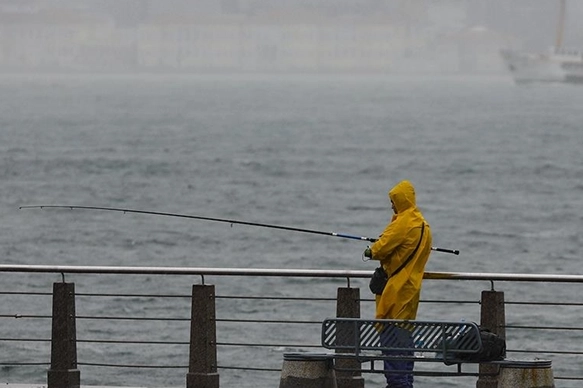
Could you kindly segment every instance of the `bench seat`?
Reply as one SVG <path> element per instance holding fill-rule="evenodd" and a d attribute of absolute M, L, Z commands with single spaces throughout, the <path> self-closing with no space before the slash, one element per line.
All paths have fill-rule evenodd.
<path fill-rule="evenodd" d="M 336 351 L 329 357 L 339 360 L 354 360 L 361 364 L 370 363 L 369 369 L 355 369 L 343 367 L 342 370 L 358 370 L 364 372 L 382 373 L 384 369 L 375 367 L 375 361 L 393 360 L 398 361 L 411 361 L 425 363 L 436 362 L 448 365 L 456 365 L 458 370 L 451 375 L 477 375 L 477 372 L 466 373 L 461 370 L 462 364 L 473 362 L 465 360 L 463 356 L 479 353 L 483 348 L 479 326 L 473 322 L 431 321 L 377 320 L 371 319 L 345 318 L 331 318 L 323 321 L 321 343 L 324 348 Z M 416 371 L 415 374 L 429 374 L 438 373 L 442 376 L 444 372 Z"/>

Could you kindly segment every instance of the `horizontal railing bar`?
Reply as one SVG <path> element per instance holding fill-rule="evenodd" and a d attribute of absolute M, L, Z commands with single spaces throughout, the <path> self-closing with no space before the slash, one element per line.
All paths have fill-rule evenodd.
<path fill-rule="evenodd" d="M 507 305 L 529 305 L 550 306 L 568 306 L 583 307 L 583 303 L 579 302 L 546 302 L 516 301 L 505 301 L 506 306 Z"/>
<path fill-rule="evenodd" d="M 39 319 L 49 319 L 53 317 L 51 316 L 28 315 L 22 314 L 2 314 L 1 316 L 0 314 L 0 318 L 5 318 L 24 319 L 28 319 L 32 318 Z"/>
<path fill-rule="evenodd" d="M 217 365 L 217 369 L 230 370 L 244 370 L 248 371 L 269 372 L 281 372 L 281 369 L 270 368 L 266 368 L 246 367 L 224 366 L 223 366 Z"/>
<path fill-rule="evenodd" d="M 45 342 L 51 342 L 51 339 L 36 339 L 18 338 L 0 338 L 0 342 Z"/>
<path fill-rule="evenodd" d="M 136 341 L 128 340 L 110 340 L 88 339 L 77 339 L 77 343 L 93 343 L 116 344 L 136 344 L 159 345 L 189 345 L 189 342 L 181 341 L 142 341 L 134 340 Z"/>
<path fill-rule="evenodd" d="M 222 342 L 217 342 L 216 345 L 219 346 L 231 346 L 236 347 L 234 346 L 253 347 L 274 347 L 295 348 L 322 348 L 322 345 L 308 344 L 284 344 L 262 343 L 244 343 Z"/>
<path fill-rule="evenodd" d="M 506 273 L 463 273 L 441 272 L 425 272 L 424 279 L 441 280 L 474 280 L 497 281 L 513 281 L 536 282 L 583 283 L 583 275 L 542 274 L 528 274 Z"/>
<path fill-rule="evenodd" d="M 82 366 L 112 367 L 115 368 L 126 368 L 130 369 L 132 368 L 141 369 L 139 368 L 145 369 L 149 368 L 154 369 L 187 369 L 189 366 L 175 366 L 153 365 L 141 365 L 119 364 L 92 363 L 78 362 L 77 365 Z M 217 369 L 230 370 L 245 370 L 249 371 L 270 372 L 281 372 L 281 369 L 271 368 L 259 368 L 247 367 L 221 366 L 217 366 Z"/>
<path fill-rule="evenodd" d="M 420 303 L 425 303 L 446 304 L 475 304 L 479 305 L 481 302 L 478 300 L 432 300 L 420 299 Z M 357 300 L 360 302 L 375 302 L 375 298 L 361 298 Z"/>
<path fill-rule="evenodd" d="M 95 320 L 124 320 L 147 321 L 171 321 L 190 322 L 191 318 L 183 318 L 159 317 L 161 318 L 153 317 L 131 317 L 101 316 L 76 316 L 76 319 Z M 247 323 L 267 323 L 296 324 L 316 324 L 320 325 L 322 321 L 296 320 L 279 320 L 257 319 L 218 318 L 214 322 L 224 322 Z M 5 316 L 10 317 L 14 318 L 14 316 Z M 50 316 L 45 318 L 51 318 Z"/>
<path fill-rule="evenodd" d="M 421 299 L 420 302 L 423 303 L 429 303 L 448 304 L 478 304 L 482 303 L 478 300 L 431 300 Z M 374 299 L 370 299 L 368 300 L 374 301 Z"/>
<path fill-rule="evenodd" d="M 116 266 L 62 266 L 40 265 L 5 265 L 0 265 L 0 272 L 46 273 L 55 273 L 62 274 L 66 273 L 87 274 L 133 274 L 138 275 L 142 274 L 149 275 L 206 275 L 229 276 L 267 276 L 290 277 L 315 277 L 338 278 L 368 278 L 372 273 L 372 271 L 340 270 L 313 270 L 291 269 L 260 269 L 238 268 L 213 268 L 191 267 L 138 267 Z"/>
<path fill-rule="evenodd" d="M 299 321 L 293 320 L 295 321 L 287 320 L 265 320 L 255 319 L 257 320 L 249 319 L 215 319 L 216 322 L 224 322 L 247 323 L 265 323 L 288 324 L 316 324 L 320 325 L 323 323 L 320 321 Z"/>
<path fill-rule="evenodd" d="M 336 298 L 312 297 L 294 297 L 272 296 L 247 296 L 225 295 L 216 295 L 214 299 L 227 299 L 250 300 L 280 300 L 303 301 L 307 300 L 312 301 L 326 301 L 335 302 Z M 160 294 L 108 294 L 86 293 L 77 293 L 76 296 L 81 297 L 121 297 L 144 298 L 192 298 L 192 295 Z"/>
<path fill-rule="evenodd" d="M 50 365 L 50 362 L 0 362 L 0 366 L 35 366 L 46 365 Z"/>
<path fill-rule="evenodd" d="M 26 295 L 45 296 L 52 296 L 52 293 L 44 292 L 35 292 L 17 291 L 0 291 L 0 295 Z"/>
<path fill-rule="evenodd" d="M 76 297 L 114 297 L 145 298 L 192 298 L 192 295 L 164 294 L 121 294 L 99 293 L 76 293 Z"/>
<path fill-rule="evenodd" d="M 272 296 L 252 296 L 220 295 L 216 295 L 214 299 L 227 299 L 250 300 L 280 300 L 303 301 L 307 300 L 310 301 L 326 301 L 335 302 L 336 298 L 310 297 L 294 297 Z M 76 296 L 81 297 L 121 297 L 144 298 L 192 298 L 192 295 L 152 294 L 108 294 L 86 293 L 77 293 Z"/>
<path fill-rule="evenodd" d="M 541 349 L 533 350 L 525 350 L 511 349 L 507 349 L 507 352 L 518 353 L 529 353 L 552 354 L 573 355 L 583 355 L 583 351 L 557 351 Z"/>
<path fill-rule="evenodd" d="M 149 321 L 190 321 L 190 318 L 177 318 L 169 317 L 135 317 L 103 316 L 84 316 L 76 315 L 75 318 L 77 319 L 94 320 L 126 320 Z M 9 315 L 0 315 L 0 318 L 27 319 L 51 319 L 52 316 L 23 315 L 23 314 L 13 314 Z"/>
<path fill-rule="evenodd" d="M 318 301 L 335 302 L 337 298 L 307 297 L 282 297 L 278 296 L 272 297 L 250 296 L 225 296 L 217 295 L 214 299 L 228 299 L 251 300 L 279 300 L 302 301 Z"/>
<path fill-rule="evenodd" d="M 542 326 L 522 325 L 505 325 L 504 327 L 508 329 L 519 329 L 540 330 L 556 330 L 561 331 L 559 330 L 572 331 L 583 331 L 583 327 L 576 327 L 554 326 Z"/>
<path fill-rule="evenodd" d="M 304 301 L 306 300 L 311 301 L 328 301 L 335 302 L 336 298 L 310 297 L 293 297 L 271 296 L 244 296 L 222 295 L 216 295 L 215 299 L 227 299 L 250 300 L 281 300 Z M 76 296 L 81 297 L 120 297 L 143 298 L 192 298 L 192 295 L 160 294 L 109 294 L 87 293 L 77 293 Z"/>
<path fill-rule="evenodd" d="M 124 320 L 147 321 L 184 321 L 188 322 L 192 319 L 189 318 L 169 317 L 130 317 L 126 316 L 122 317 L 110 316 L 78 316 L 77 314 L 76 319 L 95 320 Z"/>
<path fill-rule="evenodd" d="M 162 369 L 187 369 L 189 366 L 169 365 L 166 366 L 162 365 L 143 365 L 121 364 L 117 364 L 97 363 L 77 362 L 77 365 L 82 366 L 91 366 L 104 367 L 127 368 L 139 368 Z"/>
<path fill-rule="evenodd" d="M 154 341 L 110 340 L 88 339 L 77 339 L 78 343 L 119 344 L 146 345 L 189 345 L 189 342 L 177 341 Z M 221 342 L 217 342 L 216 346 L 234 346 L 257 347 L 275 347 L 298 348 L 321 348 L 321 345 L 309 344 L 290 344 L 256 343 L 239 343 Z"/>
<path fill-rule="evenodd" d="M 88 274 L 124 274 L 173 275 L 206 275 L 229 276 L 265 276 L 288 277 L 312 277 L 335 278 L 369 278 L 372 274 L 373 270 L 328 270 L 306 269 L 264 269 L 242 268 L 214 268 L 192 267 L 139 267 L 117 266 L 63 266 L 41 265 L 16 265 L 0 264 L 0 272 L 45 273 L 56 273 L 63 274 L 67 273 Z M 465 273 L 443 272 L 426 272 L 423 279 L 440 280 L 468 280 L 501 281 L 550 282 L 562 282 L 583 283 L 583 275 L 535 274 L 497 273 Z"/>

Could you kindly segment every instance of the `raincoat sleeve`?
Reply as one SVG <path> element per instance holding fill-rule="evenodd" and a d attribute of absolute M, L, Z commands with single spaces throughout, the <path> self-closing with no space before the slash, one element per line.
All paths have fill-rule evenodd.
<path fill-rule="evenodd" d="M 397 247 L 401 245 L 405 238 L 408 230 L 404 217 L 399 217 L 398 215 L 394 215 L 391 222 L 386 226 L 379 239 L 370 247 L 373 259 L 383 261 L 389 257 Z"/>

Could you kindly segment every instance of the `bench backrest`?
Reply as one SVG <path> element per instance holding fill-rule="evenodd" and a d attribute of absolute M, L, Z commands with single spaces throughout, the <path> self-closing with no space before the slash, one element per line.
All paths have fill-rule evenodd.
<path fill-rule="evenodd" d="M 352 318 L 333 318 L 324 320 L 322 327 L 322 346 L 328 349 L 332 349 L 341 352 L 352 352 L 358 355 L 364 351 L 403 352 L 436 352 L 436 358 L 446 359 L 457 359 L 462 353 L 471 354 L 481 352 L 482 346 L 480 330 L 476 323 L 470 322 L 381 320 L 367 320 Z"/>

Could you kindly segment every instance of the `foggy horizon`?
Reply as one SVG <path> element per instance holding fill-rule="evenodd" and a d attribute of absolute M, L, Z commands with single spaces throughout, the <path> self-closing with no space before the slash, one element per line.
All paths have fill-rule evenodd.
<path fill-rule="evenodd" d="M 507 48 L 546 53 L 558 38 L 559 0 L 439 0 L 406 0 L 318 1 L 290 0 L 276 3 L 260 0 L 174 0 L 170 2 L 157 0 L 6 0 L 0 4 L 0 72 L 54 71 L 59 72 L 117 72 L 140 71 L 169 72 L 324 72 L 395 73 L 410 72 L 460 74 L 497 74 L 506 71 L 498 51 Z M 583 16 L 583 2 L 568 1 L 563 38 L 564 46 L 582 49 L 583 27 L 573 21 Z"/>

